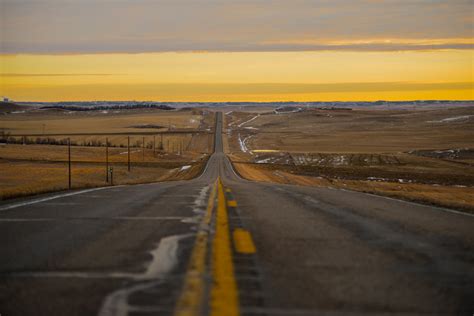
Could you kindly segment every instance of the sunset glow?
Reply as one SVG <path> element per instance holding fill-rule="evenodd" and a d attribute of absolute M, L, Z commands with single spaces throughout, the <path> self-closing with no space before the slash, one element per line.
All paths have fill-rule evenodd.
<path fill-rule="evenodd" d="M 42 55 L 5 55 L 1 57 L 2 67 L 2 94 L 21 101 L 34 100 L 57 101 L 64 100 L 133 100 L 194 101 L 270 101 L 293 100 L 299 101 L 322 100 L 373 100 L 454 99 L 465 100 L 473 98 L 472 58 L 473 50 L 452 50 L 448 51 L 382 52 L 290 52 L 178 53 Z"/>
<path fill-rule="evenodd" d="M 344 0 L 246 1 L 166 1 L 137 0 L 133 1 L 85 0 L 79 1 L 36 0 L 6 0 L 1 2 L 0 19 L 1 35 L 0 74 L 0 94 L 20 101 L 99 100 L 213 101 L 352 100 L 473 99 L 474 49 L 472 7 L 471 1 L 351 1 Z"/>

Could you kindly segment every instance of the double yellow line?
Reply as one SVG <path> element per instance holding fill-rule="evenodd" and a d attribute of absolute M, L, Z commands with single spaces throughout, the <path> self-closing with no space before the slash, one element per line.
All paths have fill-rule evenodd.
<path fill-rule="evenodd" d="M 231 238 L 228 214 L 228 207 L 237 207 L 236 200 L 227 200 L 222 182 L 219 177 L 213 185 L 209 198 L 207 209 L 199 228 L 186 275 L 183 288 L 175 309 L 175 316 L 195 316 L 203 314 L 208 308 L 211 316 L 240 316 L 238 289 L 234 269 L 232 243 L 237 253 L 246 254 L 254 254 L 256 250 L 253 241 L 249 232 L 238 227 L 232 232 L 233 244 Z M 206 262 L 208 246 L 210 239 L 210 228 L 214 209 L 216 209 L 215 224 L 215 232 L 212 242 L 212 253 L 210 257 L 209 270 L 207 268 Z M 208 270 L 212 276 L 208 305 L 205 301 L 207 290 L 207 280 Z M 217 193 L 217 207 L 215 207 L 216 195 Z"/>

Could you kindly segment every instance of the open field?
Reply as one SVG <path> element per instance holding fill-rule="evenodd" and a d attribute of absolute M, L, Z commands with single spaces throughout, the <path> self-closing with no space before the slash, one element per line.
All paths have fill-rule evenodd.
<path fill-rule="evenodd" d="M 281 166 L 267 165 L 260 165 L 245 163 L 234 163 L 236 171 L 243 177 L 250 180 L 261 182 L 269 182 L 309 186 L 328 187 L 351 190 L 387 196 L 390 197 L 462 210 L 467 212 L 474 213 L 474 188 L 461 185 L 454 185 L 450 186 L 415 183 L 405 183 L 382 181 L 358 180 L 352 180 L 311 175 L 307 176 L 295 173 L 291 168 L 285 168 Z"/>
<path fill-rule="evenodd" d="M 200 172 L 213 148 L 213 138 L 210 130 L 213 125 L 214 114 L 197 110 L 193 111 L 162 111 L 152 110 L 139 112 L 134 110 L 116 113 L 76 112 L 49 110 L 6 115 L 0 116 L 0 127 L 3 128 L 9 142 L 0 146 L 0 199 L 4 199 L 39 193 L 68 189 L 68 151 L 67 140 L 71 140 L 72 180 L 72 188 L 78 188 L 108 185 L 106 181 L 106 138 L 109 144 L 108 153 L 109 167 L 113 167 L 114 184 L 127 184 L 192 178 Z M 130 150 L 131 172 L 128 172 L 128 137 L 130 137 Z M 42 136 L 14 137 L 8 135 L 40 135 Z M 42 123 L 46 126 L 43 137 Z M 171 132 L 164 134 L 156 134 L 161 131 Z M 189 133 L 183 129 L 193 129 Z M 164 128 L 155 128 L 163 124 Z M 181 129 L 179 133 L 172 132 Z"/>
<path fill-rule="evenodd" d="M 54 163 L 8 162 L 0 161 L 0 167 L 2 170 L 0 177 L 0 200 L 48 192 L 64 190 L 68 189 L 68 174 L 67 163 Z M 133 166 L 132 171 L 128 172 L 126 165 L 113 163 L 109 166 L 113 167 L 113 185 L 145 183 L 172 180 L 183 180 L 190 179 L 200 174 L 206 160 L 189 165 L 169 164 L 142 164 Z M 72 189 L 103 186 L 111 184 L 105 181 L 106 171 L 103 164 L 93 163 L 86 164 L 82 163 L 73 163 L 72 172 Z"/>
<path fill-rule="evenodd" d="M 353 110 L 307 109 L 300 112 L 280 114 L 265 110 L 259 113 L 233 112 L 226 115 L 228 142 L 227 151 L 234 162 L 242 162 L 236 166 L 243 176 L 256 180 L 324 186 L 332 186 L 393 196 L 451 207 L 474 210 L 474 201 L 466 196 L 474 195 L 474 107 L 460 107 L 423 110 L 375 110 L 361 109 Z M 290 180 L 280 177 L 281 173 L 304 176 L 306 180 Z"/>
<path fill-rule="evenodd" d="M 72 111 L 48 109 L 22 112 L 6 115 L 0 117 L 0 128 L 12 134 L 35 134 L 39 135 L 46 134 L 63 134 L 86 133 L 96 134 L 105 133 L 121 133 L 125 134 L 129 133 L 152 132 L 179 129 L 196 129 L 200 127 L 203 119 L 202 111 L 196 110 L 177 111 L 147 110 L 142 109 L 138 110 L 90 111 Z"/>

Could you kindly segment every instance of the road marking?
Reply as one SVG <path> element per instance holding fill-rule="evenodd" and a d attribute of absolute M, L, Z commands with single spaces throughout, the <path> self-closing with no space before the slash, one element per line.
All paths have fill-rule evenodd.
<path fill-rule="evenodd" d="M 0 218 L 0 222 L 29 222 L 52 221 L 103 221 L 107 220 L 140 221 L 156 221 L 179 220 L 183 221 L 184 220 L 189 219 L 189 217 L 172 216 L 154 217 L 143 217 L 139 216 L 135 217 L 128 217 L 122 216 L 124 217 L 57 217 L 35 218 Z"/>
<path fill-rule="evenodd" d="M 446 208 L 444 207 L 430 205 L 418 203 L 416 202 L 399 199 L 372 193 L 363 192 L 346 189 L 340 188 L 335 188 L 335 190 L 338 190 L 351 193 L 369 195 L 377 198 L 395 201 L 416 206 L 419 206 L 431 209 L 432 210 L 436 210 L 470 217 L 474 217 L 474 214 L 469 213 Z"/>
<path fill-rule="evenodd" d="M 218 182 L 218 201 L 216 219 L 216 230 L 213 245 L 212 264 L 213 284 L 211 292 L 210 316 L 236 316 L 240 315 L 239 308 L 239 301 L 237 289 L 237 284 L 235 279 L 230 236 L 228 218 L 225 195 L 222 183 L 219 177 Z"/>
<path fill-rule="evenodd" d="M 210 164 L 211 159 L 212 155 L 210 157 L 209 155 L 208 161 L 207 159 L 206 165 L 204 169 L 200 175 L 201 176 L 197 177 L 197 179 L 201 179 L 206 173 Z"/>
<path fill-rule="evenodd" d="M 243 178 L 236 172 L 232 163 L 228 158 L 226 155 L 225 158 L 227 160 L 228 164 L 230 167 L 230 169 L 237 178 L 237 179 L 242 180 L 247 182 L 251 182 L 248 180 Z"/>
<path fill-rule="evenodd" d="M 192 252 L 190 261 L 187 270 L 182 291 L 177 303 L 174 315 L 179 316 L 192 316 L 199 315 L 202 309 L 204 295 L 205 283 L 207 249 L 209 233 L 209 226 L 211 221 L 216 193 L 216 188 L 217 184 L 215 183 L 210 194 L 205 215 L 202 220 L 196 237 L 196 241 Z"/>
<path fill-rule="evenodd" d="M 237 207 L 237 202 L 234 200 L 228 200 L 227 202 L 227 206 L 230 207 Z"/>
<path fill-rule="evenodd" d="M 236 252 L 244 254 L 252 254 L 256 253 L 256 248 L 252 239 L 250 232 L 241 228 L 237 228 L 233 231 L 234 245 Z"/>
<path fill-rule="evenodd" d="M 98 187 L 100 188 L 95 188 L 72 192 L 47 197 L 18 203 L 11 204 L 4 206 L 0 207 L 0 211 L 2 211 L 16 208 L 33 204 L 35 204 L 60 198 L 65 197 L 96 191 L 100 190 L 109 189 L 113 187 Z M 115 188 L 118 186 L 114 187 Z"/>

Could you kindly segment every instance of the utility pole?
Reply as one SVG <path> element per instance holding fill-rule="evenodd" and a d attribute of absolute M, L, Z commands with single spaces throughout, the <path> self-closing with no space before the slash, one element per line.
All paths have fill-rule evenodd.
<path fill-rule="evenodd" d="M 163 139 L 163 133 L 161 133 L 160 148 L 160 149 L 162 152 L 164 148 Z"/>
<path fill-rule="evenodd" d="M 142 140 L 142 161 L 146 160 L 145 159 L 145 137 L 143 137 Z"/>
<path fill-rule="evenodd" d="M 156 157 L 156 137 L 154 134 L 153 139 L 153 156 Z"/>
<path fill-rule="evenodd" d="M 109 169 L 108 152 L 108 138 L 106 138 L 106 183 L 110 182 L 109 181 Z"/>
<path fill-rule="evenodd" d="M 127 150 L 128 154 L 128 171 L 129 173 L 131 169 L 130 158 L 130 136 L 128 136 L 128 140 L 127 144 L 128 152 Z"/>
<path fill-rule="evenodd" d="M 71 145 L 70 138 L 68 138 L 68 188 L 70 189 L 72 188 L 71 175 Z"/>

